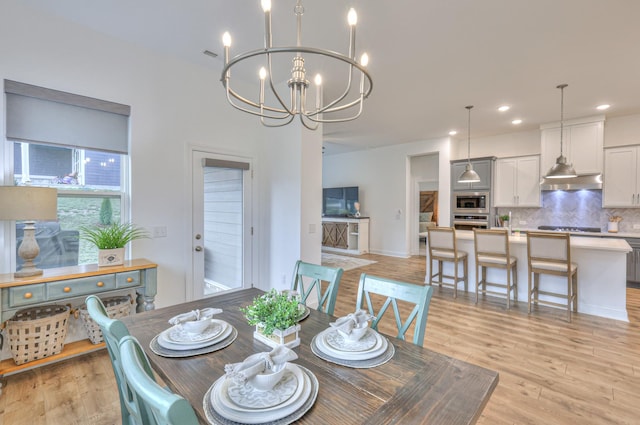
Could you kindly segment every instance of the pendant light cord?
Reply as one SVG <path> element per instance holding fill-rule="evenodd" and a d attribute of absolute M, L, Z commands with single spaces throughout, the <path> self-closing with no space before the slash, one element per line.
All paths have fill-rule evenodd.
<path fill-rule="evenodd" d="M 468 111 L 468 164 L 470 164 L 470 134 L 471 116 L 471 110 L 473 107 L 473 105 L 470 105 L 465 107 Z"/>
<path fill-rule="evenodd" d="M 561 110 L 560 131 L 560 140 L 561 152 L 561 156 L 563 156 L 563 134 L 564 112 L 564 88 L 568 86 L 567 84 L 561 84 L 557 86 L 561 91 Z"/>

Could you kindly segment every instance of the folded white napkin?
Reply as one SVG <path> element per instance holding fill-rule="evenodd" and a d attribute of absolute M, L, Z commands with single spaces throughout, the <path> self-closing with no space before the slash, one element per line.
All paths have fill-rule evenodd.
<path fill-rule="evenodd" d="M 270 352 L 265 352 L 254 354 L 250 356 L 242 362 L 225 365 L 225 369 L 226 375 L 241 383 L 243 383 L 260 373 L 267 371 L 278 371 L 283 367 L 286 362 L 299 358 L 295 352 L 283 345 L 279 345 Z"/>
<path fill-rule="evenodd" d="M 330 323 L 330 326 L 348 335 L 350 334 L 354 328 L 359 328 L 365 326 L 366 323 L 373 319 L 373 316 L 364 310 L 360 309 L 355 312 L 343 317 L 338 318 L 335 322 Z"/>
<path fill-rule="evenodd" d="M 222 313 L 224 311 L 222 309 L 214 308 L 205 308 L 200 310 L 196 309 L 189 312 L 177 315 L 173 317 L 168 321 L 170 325 L 175 325 L 189 321 L 199 320 L 210 317 L 209 318 L 216 314 Z"/>

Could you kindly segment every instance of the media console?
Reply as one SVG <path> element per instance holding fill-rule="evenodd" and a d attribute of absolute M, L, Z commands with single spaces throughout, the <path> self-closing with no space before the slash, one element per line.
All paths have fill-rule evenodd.
<path fill-rule="evenodd" d="M 322 217 L 322 250 L 326 251 L 339 252 L 359 255 L 369 252 L 369 228 L 370 218 L 360 218 Z"/>

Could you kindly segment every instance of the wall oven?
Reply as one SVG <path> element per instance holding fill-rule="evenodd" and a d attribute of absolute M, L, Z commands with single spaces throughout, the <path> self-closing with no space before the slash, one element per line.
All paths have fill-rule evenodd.
<path fill-rule="evenodd" d="M 466 192 L 453 192 L 453 214 L 490 214 L 490 196 L 489 192 L 475 192 L 470 191 Z"/>
<path fill-rule="evenodd" d="M 453 227 L 457 230 L 472 230 L 475 228 L 488 229 L 490 220 L 488 215 L 476 214 L 478 215 L 466 215 L 454 214 L 453 219 Z"/>

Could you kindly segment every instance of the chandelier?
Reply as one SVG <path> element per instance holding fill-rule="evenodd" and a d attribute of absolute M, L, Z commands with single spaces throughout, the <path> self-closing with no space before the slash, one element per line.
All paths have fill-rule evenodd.
<path fill-rule="evenodd" d="M 330 123 L 352 121 L 362 114 L 364 100 L 370 95 L 372 88 L 372 80 L 367 70 L 368 58 L 366 53 L 362 54 L 360 61 L 356 61 L 355 42 L 355 28 L 357 21 L 357 15 L 354 9 L 350 9 L 347 17 L 350 30 L 349 54 L 345 55 L 325 49 L 303 46 L 301 42 L 301 27 L 304 10 L 301 0 L 297 0 L 294 10 L 297 22 L 297 42 L 295 46 L 272 47 L 271 14 L 271 0 L 261 0 L 265 18 L 265 29 L 264 48 L 257 49 L 240 54 L 230 59 L 231 35 L 226 31 L 223 36 L 224 56 L 225 63 L 221 76 L 222 83 L 226 90 L 227 99 L 232 106 L 244 112 L 259 116 L 262 124 L 268 127 L 278 127 L 290 124 L 297 115 L 304 126 L 311 130 L 317 129 L 319 123 Z M 316 74 L 314 79 L 315 89 L 315 102 L 311 99 L 312 106 L 308 106 L 310 82 L 307 78 L 303 54 L 324 56 L 345 63 L 347 70 L 345 77 L 346 82 L 344 91 L 336 97 L 324 103 L 321 74 Z M 254 100 L 235 91 L 231 86 L 231 68 L 250 58 L 263 57 L 264 65 L 258 72 L 259 85 L 258 98 Z M 293 65 L 287 80 L 288 90 L 284 89 L 277 90 L 274 81 L 284 81 L 284 77 L 280 79 L 274 78 L 272 64 L 284 55 L 292 58 Z M 359 73 L 359 91 L 352 90 L 353 80 L 357 78 Z M 269 103 L 265 103 L 265 85 L 269 86 L 271 93 L 268 99 Z"/>

